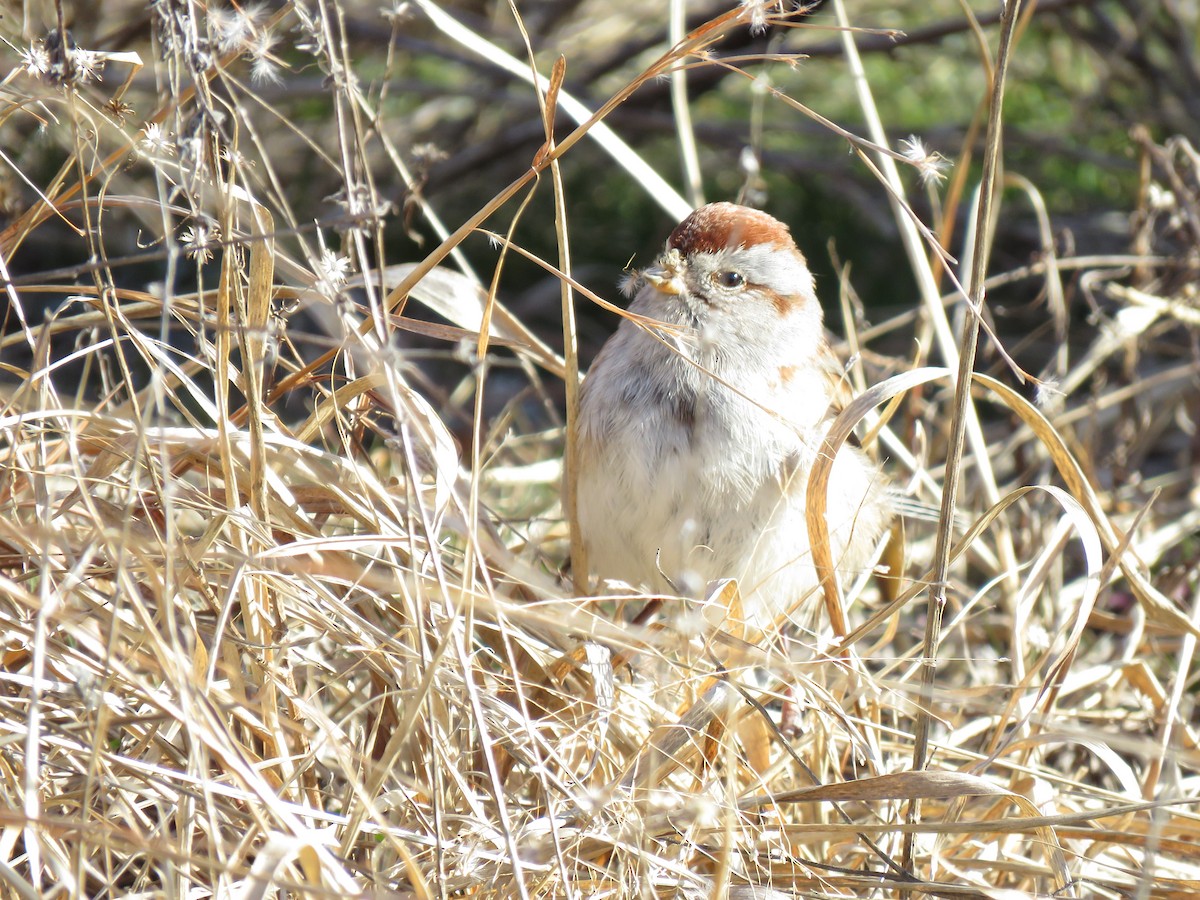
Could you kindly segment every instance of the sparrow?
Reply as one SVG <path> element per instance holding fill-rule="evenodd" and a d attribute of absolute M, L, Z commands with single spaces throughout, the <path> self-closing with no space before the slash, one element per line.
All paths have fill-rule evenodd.
<path fill-rule="evenodd" d="M 630 313 L 603 347 L 581 387 L 576 450 L 576 519 L 591 575 L 605 582 L 623 582 L 648 591 L 702 600 L 710 582 L 736 578 L 741 597 L 741 628 L 771 629 L 807 597 L 815 609 L 817 583 L 806 520 L 806 485 L 828 426 L 848 397 L 845 375 L 826 338 L 812 275 L 787 226 L 764 212 L 721 201 L 698 208 L 675 228 L 656 262 L 633 277 Z M 851 577 L 866 568 L 892 516 L 886 481 L 878 466 L 858 447 L 843 443 L 833 463 L 827 501 L 832 556 L 839 576 Z M 711 625 L 731 628 L 729 607 L 712 604 L 703 614 Z"/>

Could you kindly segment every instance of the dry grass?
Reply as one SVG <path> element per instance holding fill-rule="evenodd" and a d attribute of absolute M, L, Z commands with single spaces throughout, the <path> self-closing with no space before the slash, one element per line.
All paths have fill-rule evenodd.
<path fill-rule="evenodd" d="M 738 4 L 680 42 L 589 116 L 545 67 L 543 117 L 581 120 L 455 231 L 442 227 L 377 118 L 379 91 L 354 79 L 341 17 L 354 3 L 285 5 L 272 15 L 189 18 L 186 2 L 158 3 L 155 42 L 107 61 L 101 82 L 87 78 L 88 59 L 43 46 L 6 79 L 0 141 L 21 200 L 0 239 L 9 310 L 0 344 L 5 390 L 0 415 L 0 877 L 7 896 L 493 895 L 498 896 L 897 896 L 1193 896 L 1200 891 L 1200 767 L 1193 667 L 1197 629 L 1197 274 L 1200 267 L 1200 158 L 1187 142 L 1134 137 L 1145 186 L 1129 253 L 1116 257 L 1057 255 L 1052 224 L 1033 185 L 1010 175 L 985 224 L 1027 199 L 1041 214 L 1043 249 L 1022 271 L 990 272 L 988 227 L 963 240 L 992 291 L 1016 290 L 1052 327 L 1036 405 L 986 333 L 981 345 L 998 370 L 956 390 L 958 271 L 908 204 L 896 166 L 933 160 L 881 151 L 882 131 L 847 137 L 893 198 L 921 297 L 890 320 L 867 328 L 843 284 L 855 378 L 874 386 L 840 424 L 865 418 L 898 483 L 935 505 L 961 439 L 959 530 L 913 521 L 893 580 L 863 578 L 824 600 L 848 624 L 752 643 L 674 629 L 681 604 L 668 599 L 651 624 L 630 624 L 641 598 L 576 597 L 561 573 L 570 543 L 557 490 L 565 429 L 532 426 L 577 373 L 571 315 L 556 349 L 498 300 L 499 269 L 523 249 L 502 239 L 484 280 L 443 267 L 478 228 L 511 233 L 515 196 L 552 191 L 560 230 L 555 269 L 569 273 L 568 202 L 554 165 L 591 140 L 675 215 L 687 205 L 603 123 L 621 99 L 666 71 L 712 65 L 705 52 L 755 12 Z M 313 128 L 264 102 L 248 79 L 300 54 L 326 78 L 327 115 Z M 382 179 L 411 185 L 414 210 L 445 241 L 413 264 L 388 258 Z M 306 189 L 292 154 L 341 183 L 340 218 L 315 229 L 292 211 Z M 415 2 L 436 37 L 522 73 L 529 70 L 429 0 Z M 414 332 L 442 340 L 467 376 L 447 385 L 397 336 Z M 963 153 L 948 187 L 930 193 L 942 222 L 972 189 Z M 61 244 L 62 271 L 9 272 L 38 240 Z M 939 542 L 947 557 L 942 625 L 927 616 Z M 154 285 L 135 289 L 127 245 L 135 232 Z M 1090 318 L 1067 311 L 1065 295 L 1093 304 Z M 783 94 L 767 98 L 766 114 L 800 102 Z"/>

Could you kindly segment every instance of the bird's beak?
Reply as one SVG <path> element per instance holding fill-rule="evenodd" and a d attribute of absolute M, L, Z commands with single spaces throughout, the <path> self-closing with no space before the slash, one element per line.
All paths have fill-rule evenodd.
<path fill-rule="evenodd" d="M 685 289 L 682 268 L 682 262 L 677 251 L 669 251 L 654 264 L 641 272 L 643 279 L 661 293 L 672 296 L 681 295 Z"/>

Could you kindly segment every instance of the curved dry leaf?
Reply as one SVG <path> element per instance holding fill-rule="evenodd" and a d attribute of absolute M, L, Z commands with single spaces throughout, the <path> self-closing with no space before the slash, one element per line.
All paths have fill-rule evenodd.
<path fill-rule="evenodd" d="M 272 298 L 274 290 L 275 252 L 274 238 L 275 226 L 274 218 L 267 208 L 255 203 L 252 208 L 258 232 L 250 244 L 249 279 L 247 298 L 247 360 L 243 374 L 249 383 L 252 376 L 257 376 L 256 388 L 261 392 L 266 354 L 266 338 Z M 261 397 L 250 398 L 251 404 L 261 404 Z"/>
<path fill-rule="evenodd" d="M 378 371 L 359 378 L 335 391 L 327 400 L 316 407 L 310 417 L 296 432 L 297 439 L 303 443 L 311 442 L 320 431 L 349 401 L 367 392 L 385 390 L 394 407 L 393 411 L 399 421 L 413 427 L 413 431 L 420 440 L 418 464 L 424 463 L 435 484 L 434 510 L 438 514 L 445 510 L 458 478 L 459 460 L 456 444 L 446 427 L 428 402 L 394 373 Z"/>
<path fill-rule="evenodd" d="M 935 770 L 917 772 L 902 772 L 856 779 L 850 781 L 812 786 L 774 793 L 770 796 L 747 799 L 740 804 L 741 809 L 758 809 L 772 805 L 800 802 L 831 802 L 946 799 L 986 796 L 1019 798 L 1012 791 L 979 776 L 958 772 Z"/>
<path fill-rule="evenodd" d="M 947 800 L 974 797 L 995 797 L 1010 799 L 1028 819 L 1041 820 L 1041 813 L 1035 804 L 1025 797 L 978 776 L 960 772 L 928 770 L 916 772 L 902 772 L 798 789 L 745 800 L 739 805 L 744 810 L 755 810 L 788 803 L 819 802 Z M 1049 859 L 1061 886 L 1067 884 L 1070 878 L 1063 853 L 1053 829 L 1039 822 L 1030 826 L 1041 835 Z M 979 831 L 985 833 L 986 825 L 980 824 Z"/>
<path fill-rule="evenodd" d="M 314 830 L 304 835 L 292 835 L 276 831 L 269 834 L 266 843 L 256 853 L 253 866 L 238 895 L 245 900 L 257 900 L 275 894 L 276 877 L 283 868 L 295 860 L 312 888 L 332 888 L 336 891 L 356 892 L 353 879 L 328 848 L 329 840 L 327 836 Z"/>
<path fill-rule="evenodd" d="M 414 285 L 409 296 L 427 308 L 473 335 L 478 335 L 483 326 L 485 310 L 488 306 L 488 294 L 474 279 L 460 272 L 441 266 L 435 266 Z M 566 370 L 564 361 L 531 331 L 499 301 L 494 300 L 488 329 L 496 336 L 528 353 L 532 359 L 548 371 L 560 375 Z M 385 266 L 383 273 L 385 288 L 390 291 L 403 282 L 417 267 L 417 262 Z M 360 285 L 363 279 L 361 275 L 349 281 L 351 286 Z"/>
<path fill-rule="evenodd" d="M 875 385 L 849 402 L 830 425 L 809 476 L 807 487 L 806 519 L 813 561 L 821 584 L 827 613 L 836 636 L 843 639 L 847 633 L 847 623 L 831 549 L 826 513 L 828 485 L 836 455 L 855 427 L 871 410 L 905 391 L 937 379 L 951 376 L 950 370 L 942 367 L 923 367 L 893 376 Z"/>
<path fill-rule="evenodd" d="M 1125 536 L 1109 521 L 1095 493 L 1078 463 L 1055 428 L 1034 405 L 1008 386 L 989 376 L 976 373 L 973 381 L 994 393 L 1023 420 L 1045 447 L 1072 495 L 1080 502 L 1096 526 L 1106 551 L 1115 554 L 1125 543 Z M 1200 629 L 1151 583 L 1130 552 L 1120 552 L 1117 558 L 1117 563 L 1147 615 L 1154 622 L 1179 633 L 1189 633 L 1200 638 Z"/>
<path fill-rule="evenodd" d="M 1015 757 L 1023 754 L 1030 748 L 1039 746 L 1056 748 L 1062 746 L 1079 746 L 1095 757 L 1098 762 L 1120 786 L 1127 796 L 1139 796 L 1143 789 L 1138 776 L 1131 765 L 1112 747 L 1097 739 L 1082 735 L 1059 732 L 1044 732 L 1026 736 L 1014 741 L 1006 747 L 1006 753 Z"/>
<path fill-rule="evenodd" d="M 858 423 L 870 410 L 906 390 L 950 375 L 949 370 L 938 367 L 925 367 L 896 375 L 876 385 L 850 402 L 831 424 L 809 477 L 807 500 L 807 521 L 814 563 L 820 577 L 827 611 L 836 634 L 845 638 L 847 625 L 829 545 L 829 532 L 825 515 L 828 484 L 835 455 Z M 1007 385 L 987 375 L 975 372 L 972 383 L 986 389 L 1021 418 L 1045 448 L 1064 481 L 1070 494 L 1082 507 L 1096 527 L 1105 550 L 1112 555 L 1124 546 L 1125 538 L 1107 518 L 1095 493 L 1060 434 L 1035 406 Z M 1151 620 L 1175 631 L 1200 636 L 1200 629 L 1195 625 L 1152 585 L 1127 552 L 1120 552 L 1116 562 Z M 964 543 L 979 533 L 973 528 Z"/>
<path fill-rule="evenodd" d="M 652 733 L 648 743 L 619 781 L 622 788 L 653 788 L 659 786 L 664 778 L 700 749 L 697 742 L 711 721 L 725 714 L 736 695 L 734 689 L 723 680 L 714 680 L 697 701 L 692 705 L 678 722 L 661 726 Z"/>
<path fill-rule="evenodd" d="M 1085 589 L 1075 613 L 1074 622 L 1064 648 L 1050 667 L 1038 693 L 1039 702 L 1051 688 L 1059 684 L 1074 657 L 1075 651 L 1086 627 L 1102 586 L 1102 575 L 1104 568 L 1102 544 L 1096 524 L 1080 502 L 1072 495 L 1058 487 L 1049 485 L 1023 487 L 1009 496 L 1014 500 L 1032 491 L 1044 491 L 1056 499 L 1072 522 L 1083 546 L 1083 553 L 1086 569 Z M 1036 704 L 1031 704 L 1024 718 L 1032 714 Z"/>

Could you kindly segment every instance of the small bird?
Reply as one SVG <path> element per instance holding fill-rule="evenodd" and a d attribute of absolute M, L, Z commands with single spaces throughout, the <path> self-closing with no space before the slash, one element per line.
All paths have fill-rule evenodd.
<path fill-rule="evenodd" d="M 592 575 L 654 591 L 699 598 L 714 579 L 738 579 L 745 625 L 764 629 L 818 586 L 805 517 L 807 480 L 829 423 L 847 399 L 843 373 L 825 337 L 813 278 L 786 225 L 763 212 L 722 201 L 698 208 L 674 229 L 658 261 L 630 279 L 636 295 L 629 309 L 644 321 L 624 320 L 602 349 L 582 386 L 577 435 L 577 520 Z M 859 448 L 843 445 L 833 464 L 827 504 L 832 556 L 839 573 L 850 576 L 864 568 L 892 516 L 884 475 Z"/>

